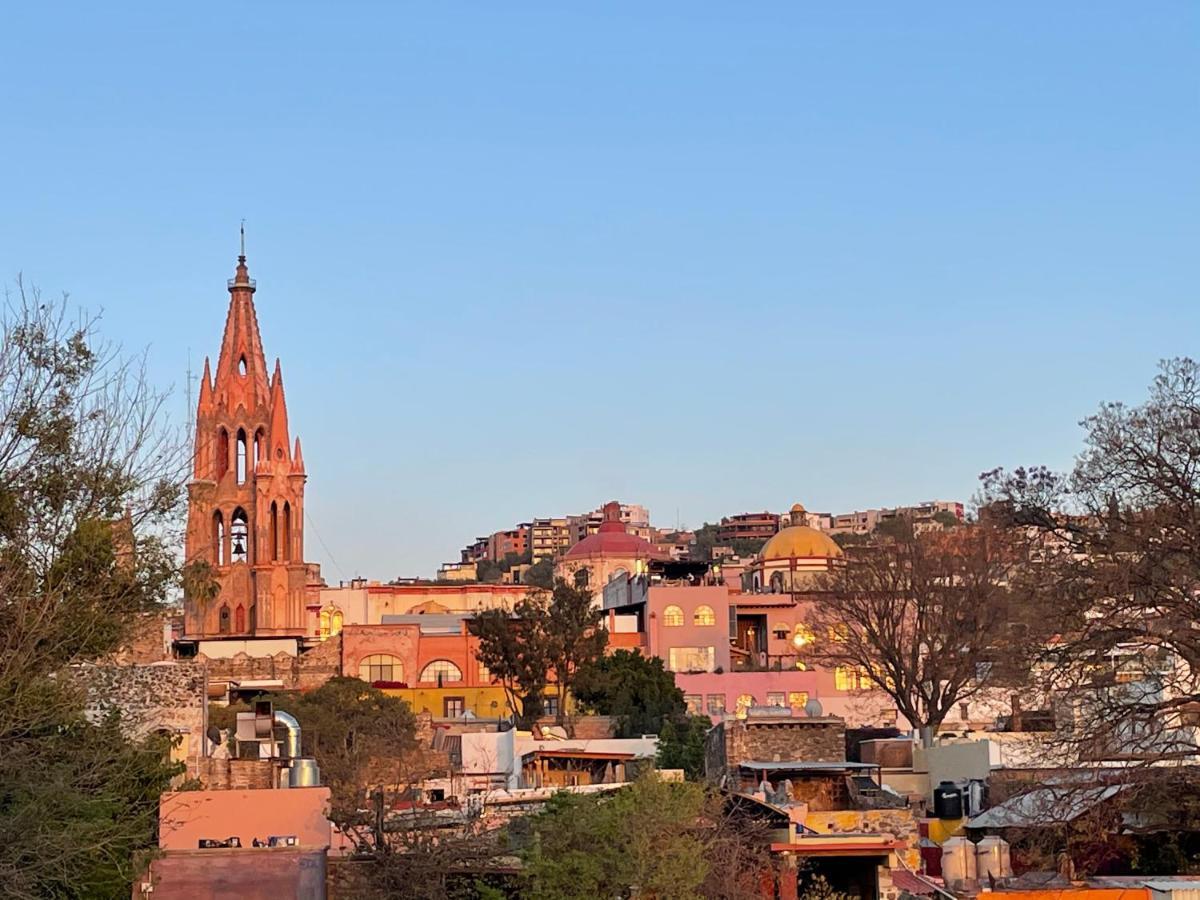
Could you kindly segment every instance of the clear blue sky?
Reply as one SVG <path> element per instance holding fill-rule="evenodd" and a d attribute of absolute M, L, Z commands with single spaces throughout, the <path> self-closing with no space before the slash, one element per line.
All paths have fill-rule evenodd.
<path fill-rule="evenodd" d="M 693 524 L 743 510 L 805 505 L 828 511 L 972 495 L 979 472 L 999 464 L 1068 464 L 1079 445 L 1078 421 L 1104 399 L 1138 399 L 1161 357 L 1199 353 L 1200 7 L 1193 3 L 1040 2 L 991 4 L 797 3 L 560 4 L 18 4 L 5 10 L 0 68 L 0 270 L 105 311 L 104 329 L 133 349 L 149 346 L 155 377 L 176 387 L 180 415 L 188 349 L 197 368 L 218 348 L 242 217 L 267 355 L 282 356 L 293 431 L 304 439 L 310 515 L 334 560 L 309 531 L 308 552 L 332 578 L 430 573 L 471 537 L 530 517 L 581 511 L 613 497 L 648 504 L 657 522 Z"/>

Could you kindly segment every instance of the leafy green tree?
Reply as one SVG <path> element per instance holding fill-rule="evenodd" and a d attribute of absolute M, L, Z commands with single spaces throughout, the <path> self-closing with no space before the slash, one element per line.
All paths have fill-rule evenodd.
<path fill-rule="evenodd" d="M 544 595 L 538 594 L 521 599 L 511 612 L 501 608 L 479 611 L 472 620 L 472 627 L 479 639 L 477 658 L 502 685 L 518 726 L 527 729 L 542 714 L 545 690 L 549 677 L 549 645 L 542 632 L 546 616 Z"/>
<path fill-rule="evenodd" d="M 570 584 L 558 578 L 551 593 L 544 630 L 548 642 L 547 655 L 554 674 L 554 689 L 558 698 L 557 722 L 561 725 L 566 724 L 566 701 L 573 688 L 579 669 L 595 662 L 603 656 L 607 643 L 607 630 L 603 624 L 604 612 L 593 604 L 591 591 Z"/>
<path fill-rule="evenodd" d="M 179 576 L 174 556 L 181 520 L 181 485 L 187 469 L 181 438 L 162 423 L 163 396 L 149 386 L 140 363 L 98 337 L 95 319 L 80 318 L 64 303 L 47 302 L 18 282 L 16 291 L 7 293 L 0 348 L 0 878 L 5 896 L 14 898 L 127 896 L 142 851 L 153 846 L 158 796 L 180 769 L 169 761 L 162 740 L 131 741 L 115 715 L 98 722 L 88 721 L 76 681 L 62 676 L 70 665 L 104 659 L 127 639 L 141 614 L 161 608 Z"/>
<path fill-rule="evenodd" d="M 552 558 L 547 557 L 533 564 L 526 572 L 523 580 L 525 584 L 547 590 L 553 589 L 554 580 L 554 562 Z"/>
<path fill-rule="evenodd" d="M 945 528 L 952 528 L 962 524 L 958 517 L 954 513 L 947 510 L 939 510 L 933 514 L 932 519 Z"/>
<path fill-rule="evenodd" d="M 276 708 L 292 713 L 301 724 L 302 752 L 316 758 L 321 770 L 323 783 L 331 788 L 332 819 L 336 822 L 356 821 L 373 787 L 399 788 L 411 780 L 404 764 L 404 756 L 415 748 L 415 719 L 407 703 L 391 696 L 357 678 L 335 677 L 317 689 L 307 692 L 279 693 L 275 699 Z"/>
<path fill-rule="evenodd" d="M 502 684 L 520 726 L 529 727 L 541 714 L 545 689 L 552 681 L 558 701 L 558 722 L 571 728 L 566 716 L 566 700 L 580 668 L 598 659 L 603 653 L 607 640 L 602 611 L 593 607 L 591 593 L 558 578 L 551 593 L 539 592 L 520 600 L 510 612 L 499 609 L 482 611 L 474 617 L 473 626 L 479 638 L 478 658 Z"/>
<path fill-rule="evenodd" d="M 699 784 L 662 782 L 651 773 L 613 794 L 576 795 L 563 792 L 553 796 L 543 811 L 529 820 L 529 845 L 522 851 L 524 895 L 535 900 L 645 896 L 661 900 L 758 896 L 762 874 L 771 872 L 767 841 L 751 827 L 738 829 L 726 818 L 722 800 Z"/>
<path fill-rule="evenodd" d="M 485 583 L 498 583 L 501 579 L 503 571 L 499 563 L 491 560 L 481 560 L 476 563 L 476 577 L 477 581 Z"/>
<path fill-rule="evenodd" d="M 665 720 L 659 735 L 657 762 L 659 767 L 665 769 L 682 769 L 689 780 L 701 780 L 704 776 L 704 744 L 705 736 L 712 727 L 711 719 L 701 715 L 689 715 Z"/>
<path fill-rule="evenodd" d="M 682 716 L 686 709 L 682 691 L 676 686 L 674 673 L 666 670 L 660 657 L 645 657 L 637 650 L 620 649 L 580 668 L 574 688 L 575 699 L 599 714 L 617 718 L 619 737 L 628 737 L 643 734 L 659 734 L 666 719 Z"/>

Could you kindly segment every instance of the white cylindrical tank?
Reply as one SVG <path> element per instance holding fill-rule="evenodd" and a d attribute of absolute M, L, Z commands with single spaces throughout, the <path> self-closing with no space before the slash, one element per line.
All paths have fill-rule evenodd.
<path fill-rule="evenodd" d="M 1011 877 L 1012 873 L 1009 844 L 998 836 L 990 835 L 983 838 L 976 846 L 977 868 L 978 877 L 981 883 L 987 880 L 989 875 L 997 881 Z"/>
<path fill-rule="evenodd" d="M 977 862 L 975 845 L 965 837 L 952 836 L 942 844 L 942 876 L 947 887 L 960 887 L 977 880 Z"/>

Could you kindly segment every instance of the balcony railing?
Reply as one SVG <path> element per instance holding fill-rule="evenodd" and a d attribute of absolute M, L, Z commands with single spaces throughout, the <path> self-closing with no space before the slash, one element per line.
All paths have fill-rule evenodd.
<path fill-rule="evenodd" d="M 797 664 L 802 662 L 800 657 L 796 654 L 759 654 L 751 653 L 745 656 L 735 655 L 733 659 L 733 671 L 774 671 L 778 672 L 803 671 Z"/>

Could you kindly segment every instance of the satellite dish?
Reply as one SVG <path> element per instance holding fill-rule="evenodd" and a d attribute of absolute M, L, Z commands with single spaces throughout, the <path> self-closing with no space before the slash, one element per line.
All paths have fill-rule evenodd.
<path fill-rule="evenodd" d="M 821 717 L 823 714 L 823 707 L 819 700 L 814 698 L 807 701 L 804 707 L 805 714 L 809 717 Z"/>

